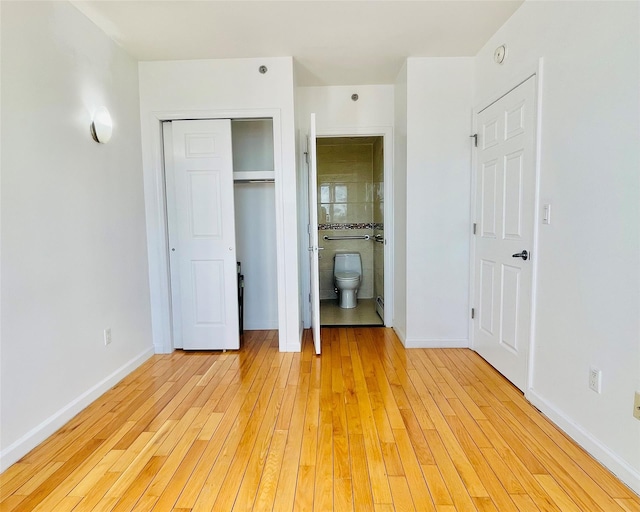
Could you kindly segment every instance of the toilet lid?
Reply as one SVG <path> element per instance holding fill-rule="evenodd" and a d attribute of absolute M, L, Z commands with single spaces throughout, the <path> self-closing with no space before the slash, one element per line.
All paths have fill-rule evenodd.
<path fill-rule="evenodd" d="M 360 276 L 357 272 L 339 272 L 335 274 L 335 278 L 341 280 L 345 281 L 349 281 L 358 280 Z"/>

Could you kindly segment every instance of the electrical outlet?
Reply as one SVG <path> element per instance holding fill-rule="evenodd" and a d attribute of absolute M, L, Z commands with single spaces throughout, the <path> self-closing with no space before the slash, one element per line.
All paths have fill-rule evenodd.
<path fill-rule="evenodd" d="M 640 391 L 635 391 L 634 407 L 633 415 L 636 419 L 640 420 Z"/>
<path fill-rule="evenodd" d="M 111 328 L 108 328 L 104 330 L 104 342 L 105 346 L 110 344 L 112 340 L 112 337 Z"/>
<path fill-rule="evenodd" d="M 594 367 L 589 367 L 589 388 L 595 392 L 599 394 L 601 393 L 601 383 L 602 371 Z"/>

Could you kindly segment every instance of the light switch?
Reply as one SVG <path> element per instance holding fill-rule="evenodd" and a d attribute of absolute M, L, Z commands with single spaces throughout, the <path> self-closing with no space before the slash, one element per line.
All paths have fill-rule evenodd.
<path fill-rule="evenodd" d="M 551 222 L 551 204 L 544 204 L 543 211 L 543 224 L 545 224 L 549 225 Z"/>

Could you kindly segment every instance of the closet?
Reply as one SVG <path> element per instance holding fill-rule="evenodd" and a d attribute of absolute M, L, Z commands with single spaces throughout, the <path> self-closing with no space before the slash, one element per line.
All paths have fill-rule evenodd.
<path fill-rule="evenodd" d="M 237 119 L 231 121 L 233 164 L 236 240 L 236 254 L 244 276 L 244 330 L 278 329 L 278 311 L 274 169 L 273 144 L 273 119 Z"/>
<path fill-rule="evenodd" d="M 174 348 L 195 349 L 238 349 L 239 334 L 244 329 L 278 329 L 273 126 L 272 119 L 215 119 L 165 122 L 163 126 L 165 165 L 165 177 L 171 282 L 172 331 Z M 241 269 L 244 279 L 241 302 L 236 269 Z"/>

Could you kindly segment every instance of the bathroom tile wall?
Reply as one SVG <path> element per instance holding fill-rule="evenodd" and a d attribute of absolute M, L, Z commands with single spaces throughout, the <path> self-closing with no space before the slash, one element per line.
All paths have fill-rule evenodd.
<path fill-rule="evenodd" d="M 360 288 L 358 294 L 359 298 L 374 298 L 373 261 L 373 240 L 354 240 L 332 241 L 323 240 L 323 236 L 373 235 L 375 185 L 373 178 L 373 145 L 369 142 L 363 144 L 345 143 L 343 138 L 335 144 L 330 144 L 324 141 L 317 145 L 318 175 L 318 215 L 320 246 L 325 248 L 320 253 L 320 299 L 336 298 L 333 280 L 333 263 L 335 252 L 360 252 L 362 261 L 363 274 Z"/>

